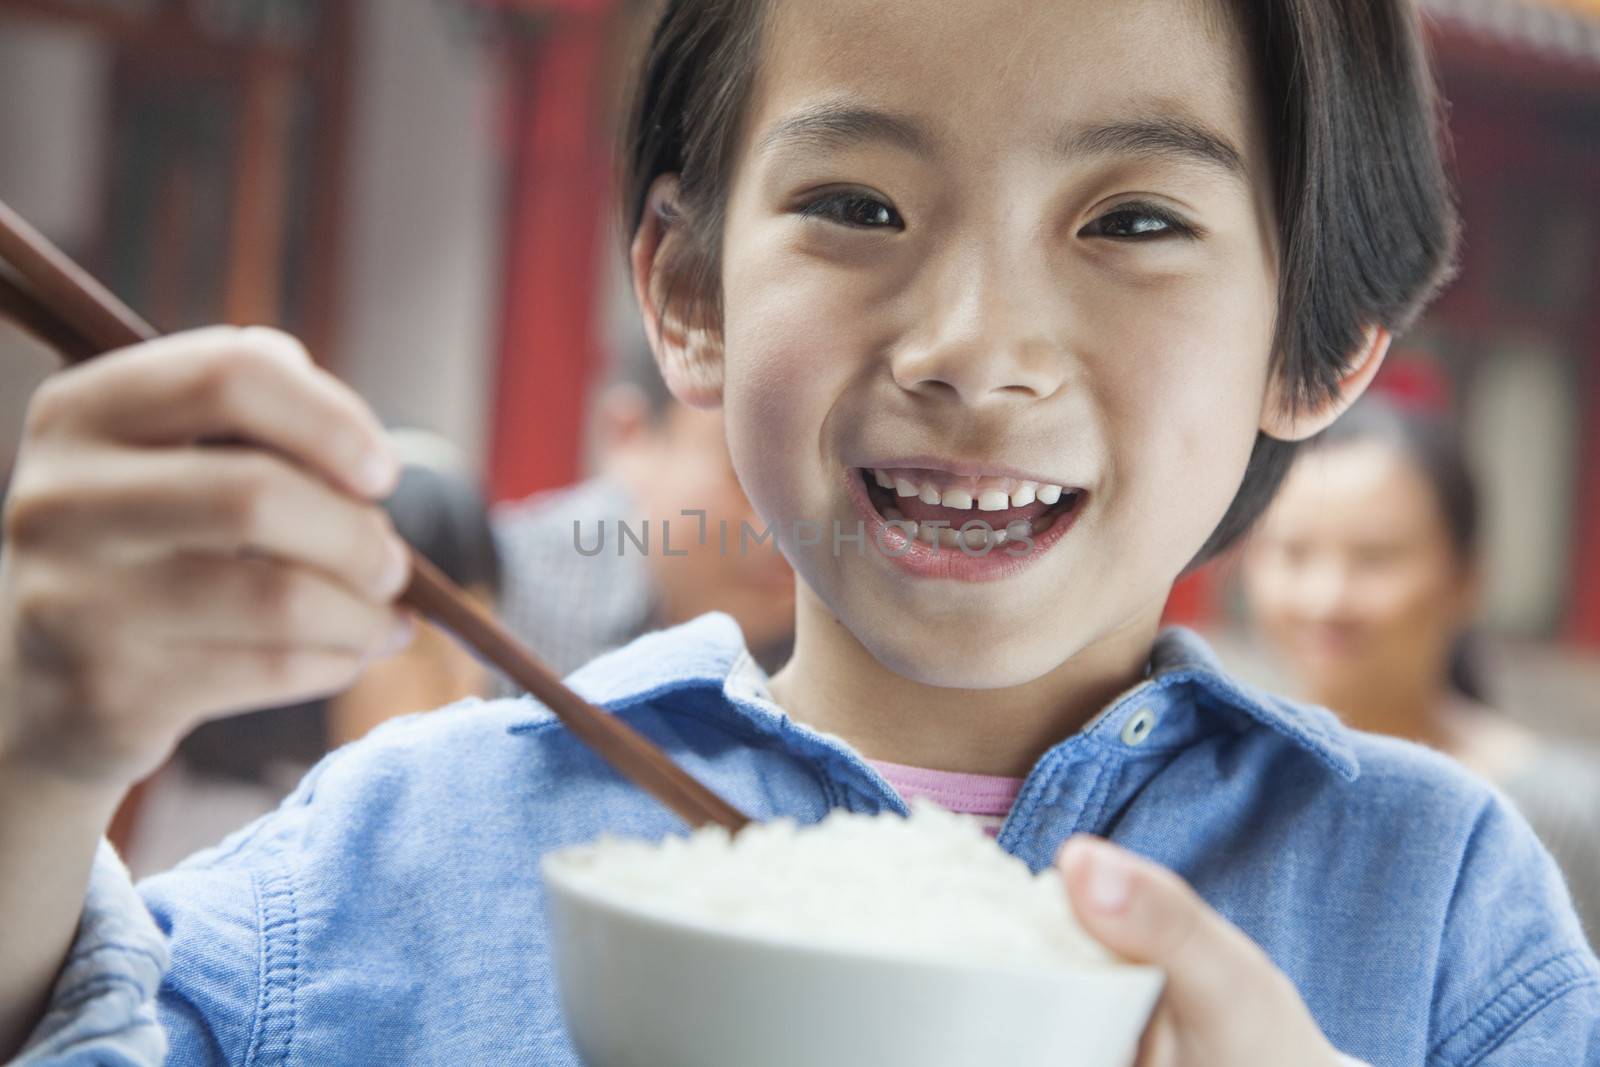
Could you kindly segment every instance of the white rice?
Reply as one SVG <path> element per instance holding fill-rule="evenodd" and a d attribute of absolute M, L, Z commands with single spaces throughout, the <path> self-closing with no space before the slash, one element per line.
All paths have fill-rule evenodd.
<path fill-rule="evenodd" d="M 767 938 L 883 956 L 973 964 L 1035 966 L 1100 965 L 1114 960 L 1075 923 L 1059 874 L 1049 870 L 1037 875 L 994 843 L 974 820 L 919 802 L 910 818 L 832 813 L 814 827 L 800 828 L 786 819 L 754 825 L 733 837 L 718 827 L 655 843 L 609 838 L 552 855 L 546 861 L 580 888 L 623 907 Z"/>

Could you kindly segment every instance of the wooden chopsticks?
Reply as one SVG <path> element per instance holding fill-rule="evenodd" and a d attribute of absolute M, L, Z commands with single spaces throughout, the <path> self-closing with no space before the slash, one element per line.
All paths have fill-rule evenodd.
<path fill-rule="evenodd" d="M 0 317 L 9 319 L 49 347 L 62 354 L 69 363 L 88 358 L 94 354 L 93 346 L 38 305 L 36 299 L 8 264 L 0 259 Z"/>
<path fill-rule="evenodd" d="M 717 824 L 736 832 L 751 820 L 676 764 L 666 753 L 621 720 L 584 700 L 414 548 L 411 552 L 412 578 L 399 600 L 448 630 L 467 646 L 545 704 L 576 735 L 623 774 L 694 826 Z M 69 364 L 157 337 L 156 331 L 0 200 L 0 315 L 8 317 L 61 353 Z"/>

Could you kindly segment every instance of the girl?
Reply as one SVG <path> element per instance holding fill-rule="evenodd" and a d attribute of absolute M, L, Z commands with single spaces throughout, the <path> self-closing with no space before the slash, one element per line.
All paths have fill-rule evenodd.
<path fill-rule="evenodd" d="M 1022 779 L 998 841 L 1037 869 L 1056 863 L 1086 928 L 1117 952 L 1164 967 L 1170 985 L 1141 1051 L 1144 1065 L 1516 1064 L 1600 1063 L 1600 976 L 1549 857 L 1492 792 L 1421 749 L 1344 730 L 1330 715 L 1242 689 L 1190 635 L 1156 632 L 1169 586 L 1190 562 L 1236 538 L 1269 497 L 1292 442 L 1326 426 L 1358 395 L 1447 266 L 1453 229 L 1413 14 L 1397 2 L 1082 0 L 1045 4 L 896 0 L 672 0 L 661 10 L 623 145 L 635 288 L 664 377 L 682 401 L 721 408 L 741 482 L 801 578 L 793 661 L 769 680 L 752 664 L 730 619 L 714 614 L 593 661 L 571 683 L 665 745 L 692 772 L 756 817 L 905 809 L 877 766 Z M 536 863 L 541 852 L 604 832 L 659 836 L 679 827 L 530 702 L 500 702 L 397 723 L 325 760 L 276 814 L 135 891 L 94 844 L 117 797 L 198 718 L 332 688 L 386 640 L 404 567 L 369 501 L 393 479 L 372 417 L 277 334 L 213 329 L 143 346 L 56 379 L 35 402 L 9 516 L 0 772 L 3 1039 L 44 1059 L 157 1058 L 164 1039 L 173 1063 L 573 1062 L 552 983 Z M 193 448 L 200 437 L 243 438 L 261 447 Z"/>

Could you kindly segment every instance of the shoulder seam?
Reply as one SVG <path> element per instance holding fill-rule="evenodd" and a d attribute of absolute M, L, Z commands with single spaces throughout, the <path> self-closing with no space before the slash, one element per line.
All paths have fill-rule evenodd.
<path fill-rule="evenodd" d="M 1440 1067 L 1471 1067 L 1501 1044 L 1535 1013 L 1559 998 L 1579 988 L 1600 985 L 1600 976 L 1583 965 L 1584 952 L 1569 950 L 1549 958 L 1516 976 L 1479 1009 L 1470 1013 L 1458 1027 L 1435 1043 L 1429 1054 L 1428 1063 Z M 1445 1059 L 1450 1046 L 1459 1042 L 1466 1042 L 1466 1055 L 1456 1060 Z"/>
<path fill-rule="evenodd" d="M 291 871 L 256 870 L 251 875 L 257 898 L 258 982 L 255 1015 L 244 1063 L 249 1067 L 270 1063 L 286 1063 L 292 1048 L 298 1011 L 296 1000 L 300 970 L 297 902 Z"/>

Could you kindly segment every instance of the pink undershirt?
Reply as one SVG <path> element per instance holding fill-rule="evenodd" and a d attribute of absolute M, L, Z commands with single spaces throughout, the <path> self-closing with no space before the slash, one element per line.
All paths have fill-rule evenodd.
<path fill-rule="evenodd" d="M 870 764 L 881 773 L 904 799 L 924 798 L 948 810 L 976 817 L 991 837 L 996 836 L 1015 801 L 1024 779 L 937 771 L 869 759 Z"/>

